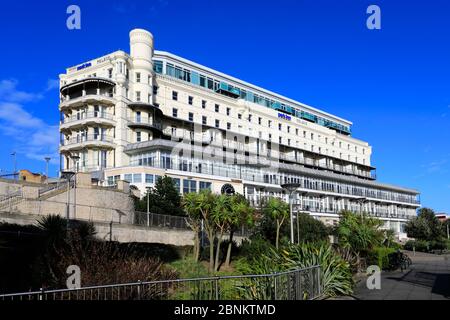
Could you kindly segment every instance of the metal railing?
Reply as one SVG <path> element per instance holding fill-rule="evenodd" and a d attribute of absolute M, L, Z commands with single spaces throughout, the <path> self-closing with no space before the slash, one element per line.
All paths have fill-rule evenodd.
<path fill-rule="evenodd" d="M 175 229 L 188 230 L 192 230 L 189 226 L 185 216 L 175 216 L 158 214 L 152 213 L 140 212 L 136 211 L 134 214 L 133 224 L 137 225 L 155 228 Z M 241 226 L 234 230 L 234 236 L 239 236 L 246 237 L 251 234 L 251 230 L 245 227 Z"/>
<path fill-rule="evenodd" d="M 63 118 L 61 121 L 61 124 L 65 124 L 77 121 L 85 120 L 90 119 L 100 119 L 113 120 L 114 115 L 110 113 L 99 111 L 91 111 L 83 113 L 82 113 Z"/>
<path fill-rule="evenodd" d="M 41 289 L 40 291 L 0 295 L 0 300 L 113 300 L 312 300 L 320 298 L 323 292 L 320 265 L 290 271 L 258 275 L 227 276 L 141 282 L 87 287 L 76 289 L 47 290 Z"/>
<path fill-rule="evenodd" d="M 144 226 L 157 228 L 180 229 L 184 229 L 191 230 L 187 222 L 185 217 L 181 216 L 176 216 L 156 214 L 152 213 L 140 212 L 135 211 L 134 216 L 133 220 L 134 224 Z"/>
<path fill-rule="evenodd" d="M 103 142 L 112 143 L 114 138 L 111 136 L 98 133 L 100 134 L 88 134 L 88 135 L 72 137 L 68 139 L 65 139 L 61 141 L 61 145 L 64 146 L 81 143 L 88 142 L 96 141 Z"/>

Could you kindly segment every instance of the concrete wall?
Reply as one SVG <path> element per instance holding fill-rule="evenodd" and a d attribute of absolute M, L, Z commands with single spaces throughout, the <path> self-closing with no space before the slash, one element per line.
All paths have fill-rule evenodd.
<path fill-rule="evenodd" d="M 179 246 L 193 245 L 193 241 L 194 235 L 192 231 L 188 230 L 164 229 L 148 228 L 125 224 L 112 223 L 112 240 L 125 243 L 130 242 L 157 243 Z M 12 223 L 14 224 L 27 225 L 36 224 L 38 218 L 36 215 L 28 214 L 19 214 L 15 213 L 11 214 L 7 213 L 0 213 L 0 222 Z M 104 240 L 109 240 L 111 227 L 109 223 L 99 222 L 93 222 L 94 225 L 97 231 L 97 237 Z"/>

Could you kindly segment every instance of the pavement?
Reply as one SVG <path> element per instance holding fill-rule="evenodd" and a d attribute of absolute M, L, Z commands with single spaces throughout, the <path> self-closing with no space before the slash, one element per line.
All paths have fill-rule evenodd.
<path fill-rule="evenodd" d="M 388 272 L 383 271 L 381 274 L 381 289 L 377 289 L 369 290 L 366 285 L 366 281 L 367 277 L 363 277 L 356 286 L 354 294 L 354 298 L 361 300 L 450 300 L 450 255 L 438 255 L 422 253 L 404 252 L 412 259 L 412 264 L 407 270 Z"/>

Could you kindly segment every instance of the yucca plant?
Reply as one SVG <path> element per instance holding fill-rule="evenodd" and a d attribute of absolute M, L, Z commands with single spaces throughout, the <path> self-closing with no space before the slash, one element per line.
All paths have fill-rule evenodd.
<path fill-rule="evenodd" d="M 320 275 L 322 287 L 322 293 L 326 296 L 347 295 L 352 293 L 353 282 L 352 275 L 349 263 L 336 253 L 333 250 L 331 245 L 327 243 L 307 243 L 309 244 L 290 245 L 279 252 L 272 250 L 272 255 L 278 256 L 276 259 L 289 269 L 293 269 L 304 268 L 316 265 L 320 265 L 321 271 Z"/>

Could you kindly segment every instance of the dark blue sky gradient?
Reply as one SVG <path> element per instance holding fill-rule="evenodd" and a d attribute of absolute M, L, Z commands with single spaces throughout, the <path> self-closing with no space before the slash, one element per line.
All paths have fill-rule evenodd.
<path fill-rule="evenodd" d="M 48 80 L 54 79 L 68 67 L 119 49 L 129 51 L 128 32 L 135 27 L 146 28 L 154 34 L 156 50 L 165 50 L 321 109 L 354 122 L 353 136 L 369 142 L 373 147 L 372 163 L 377 168 L 379 181 L 420 189 L 423 205 L 450 213 L 450 1 L 441 0 L 413 1 L 304 0 L 300 1 L 184 1 L 166 0 L 144 1 L 17 1 L 2 2 L 0 11 L 1 55 L 0 80 L 14 80 L 17 90 L 42 94 L 39 99 L 21 102 L 23 109 L 48 125 L 58 125 L 58 90 L 46 89 Z M 3 171 L 12 170 L 11 151 L 20 149 L 21 140 L 0 129 L 1 148 L 0 167 Z M 45 163 L 33 158 L 33 145 L 18 153 L 18 167 L 43 172 Z M 82 30 L 72 32 L 66 28 L 66 7 L 71 4 L 80 5 L 82 13 Z M 366 28 L 366 8 L 371 4 L 380 5 L 382 12 L 382 31 L 371 31 Z M 12 126 L 0 117 L 0 127 Z M 51 168 L 53 175 L 59 167 L 54 163 Z"/>

